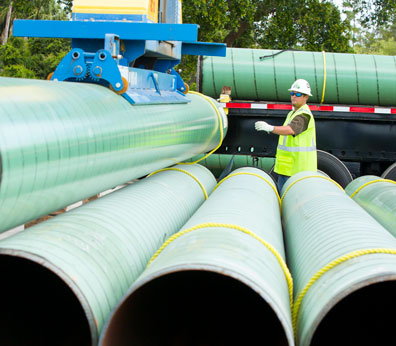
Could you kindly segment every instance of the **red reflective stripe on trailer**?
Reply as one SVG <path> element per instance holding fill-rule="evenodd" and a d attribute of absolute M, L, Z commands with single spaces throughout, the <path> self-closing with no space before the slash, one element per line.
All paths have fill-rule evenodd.
<path fill-rule="evenodd" d="M 358 107 L 349 107 L 349 111 L 351 112 L 368 113 L 373 113 L 375 112 L 375 108 Z"/>
<path fill-rule="evenodd" d="M 395 114 L 396 114 L 396 108 L 376 108 L 372 107 L 336 106 L 323 106 L 309 105 L 311 111 L 319 111 L 342 112 L 367 113 Z M 288 110 L 292 110 L 292 105 L 288 104 L 280 104 L 248 103 L 226 103 L 226 108 L 242 108 L 249 109 L 253 108 L 258 109 Z"/>
<path fill-rule="evenodd" d="M 313 105 L 309 106 L 311 111 L 333 111 L 334 109 L 334 107 L 332 106 L 316 106 Z"/>
<path fill-rule="evenodd" d="M 251 108 L 251 104 L 249 103 L 226 103 L 226 108 Z"/>
<path fill-rule="evenodd" d="M 268 109 L 275 109 L 288 110 L 292 110 L 292 106 L 291 105 L 277 104 L 269 104 L 267 105 Z"/>

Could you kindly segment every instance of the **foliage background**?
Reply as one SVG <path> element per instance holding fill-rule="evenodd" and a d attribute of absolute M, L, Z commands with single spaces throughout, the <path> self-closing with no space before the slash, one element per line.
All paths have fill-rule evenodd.
<path fill-rule="evenodd" d="M 288 49 L 368 54 L 396 55 L 396 0 L 344 0 L 342 12 L 331 0 L 183 0 L 183 22 L 199 24 L 199 41 L 224 42 L 229 47 Z M 53 39 L 21 38 L 12 37 L 12 28 L 14 19 L 46 19 L 69 20 L 73 0 L 0 0 L 0 75 L 24 78 L 35 78 L 44 79 L 55 69 L 59 62 L 70 49 L 70 40 Z M 177 67 L 185 81 L 194 89 L 195 85 L 197 57 L 185 56 Z"/>

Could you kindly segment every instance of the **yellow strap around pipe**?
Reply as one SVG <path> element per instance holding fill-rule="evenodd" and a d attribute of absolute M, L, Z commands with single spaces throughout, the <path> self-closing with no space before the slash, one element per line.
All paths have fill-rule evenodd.
<path fill-rule="evenodd" d="M 160 172 L 169 170 L 178 171 L 186 174 L 191 177 L 198 183 L 204 194 L 205 200 L 208 199 L 208 195 L 206 190 L 204 186 L 202 184 L 194 175 L 189 172 L 185 170 L 173 167 L 168 167 L 170 168 L 166 168 L 155 171 L 149 174 L 147 177 L 149 177 L 155 174 Z"/>
<path fill-rule="evenodd" d="M 297 318 L 302 301 L 305 295 L 311 286 L 324 274 L 331 269 L 340 264 L 348 260 L 365 255 L 370 254 L 396 254 L 396 249 L 384 248 L 373 248 L 371 249 L 365 249 L 357 250 L 353 251 L 334 260 L 322 268 L 312 276 L 301 292 L 298 297 L 295 301 L 292 311 L 292 317 L 293 329 L 296 336 L 296 328 Z"/>
<path fill-rule="evenodd" d="M 386 182 L 391 183 L 396 185 L 396 182 L 392 180 L 386 179 L 378 179 L 371 181 L 364 184 L 357 189 L 350 197 L 352 198 L 361 190 L 365 187 L 371 184 L 379 182 Z"/>
<path fill-rule="evenodd" d="M 183 235 L 192 231 L 201 229 L 217 227 L 220 228 L 226 228 L 240 231 L 246 234 L 251 236 L 265 246 L 277 259 L 285 275 L 288 286 L 291 307 L 292 309 L 293 303 L 293 280 L 289 270 L 284 260 L 274 247 L 263 239 L 251 231 L 246 228 L 236 225 L 232 224 L 216 223 L 203 223 L 179 232 L 168 238 L 152 257 L 148 263 L 147 267 L 151 264 L 166 247 L 176 239 Z"/>
<path fill-rule="evenodd" d="M 238 173 L 233 173 L 229 175 L 224 178 L 217 184 L 213 190 L 213 192 L 218 188 L 220 184 L 221 184 L 226 180 L 233 176 L 242 175 L 251 175 L 259 178 L 269 184 L 274 191 L 278 199 L 279 205 L 280 207 L 281 205 L 281 200 L 277 190 L 275 186 L 269 181 L 265 178 L 255 173 L 245 172 L 236 172 Z"/>
<path fill-rule="evenodd" d="M 220 141 L 218 145 L 211 151 L 208 153 L 203 157 L 193 162 L 182 162 L 178 164 L 194 164 L 199 162 L 205 159 L 211 155 L 213 153 L 221 146 L 223 139 L 224 133 L 222 117 L 218 109 L 214 103 L 210 98 L 203 94 L 193 91 L 189 91 L 189 93 L 199 95 L 206 99 L 212 106 L 215 110 L 218 117 L 220 129 Z"/>
<path fill-rule="evenodd" d="M 281 203 L 283 203 L 283 201 L 287 193 L 293 185 L 297 184 L 296 183 L 305 179 L 312 178 L 318 178 L 327 180 L 333 183 L 343 191 L 345 190 L 338 184 L 338 183 L 333 180 L 329 178 L 324 176 L 319 176 L 319 175 L 317 176 L 306 176 L 296 180 L 291 183 L 287 188 L 283 194 L 281 199 Z"/>
<path fill-rule="evenodd" d="M 323 56 L 323 60 L 324 76 L 323 85 L 322 98 L 320 103 L 322 104 L 324 101 L 325 96 L 326 82 L 327 73 L 326 62 L 325 51 L 322 51 Z"/>

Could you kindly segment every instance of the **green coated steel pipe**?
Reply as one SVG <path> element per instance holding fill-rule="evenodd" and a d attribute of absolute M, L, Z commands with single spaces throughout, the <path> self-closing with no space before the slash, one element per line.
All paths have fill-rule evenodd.
<path fill-rule="evenodd" d="M 274 164 L 275 160 L 274 158 L 266 157 L 261 157 L 245 155 L 235 155 L 233 162 L 232 169 L 235 169 L 243 167 L 257 167 L 267 172 L 269 172 Z M 206 167 L 213 173 L 215 177 L 219 177 L 224 170 L 229 164 L 231 160 L 233 155 L 225 154 L 213 154 L 199 162 L 202 165 Z M 204 155 L 202 154 L 185 161 L 188 162 L 194 162 L 204 157 Z"/>
<path fill-rule="evenodd" d="M 8 78 L 0 78 L 0 154 L 1 158 L 0 177 L 0 232 L 64 207 L 70 204 L 136 178 L 141 177 L 155 170 L 172 165 L 217 147 L 225 135 L 227 121 L 221 105 L 203 95 L 189 93 L 190 103 L 134 106 L 107 88 L 96 85 L 83 83 L 66 83 Z"/>
<path fill-rule="evenodd" d="M 146 345 L 294 345 L 290 311 L 290 291 L 292 284 L 281 265 L 285 259 L 278 197 L 274 183 L 269 175 L 257 168 L 240 168 L 222 181 L 209 198 L 176 235 L 168 239 L 149 263 L 148 267 L 124 296 L 111 314 L 103 330 L 99 344 L 103 346 Z"/>
<path fill-rule="evenodd" d="M 310 98 L 310 102 L 319 103 L 394 106 L 396 97 L 396 57 L 390 56 L 298 51 L 287 51 L 256 49 L 228 48 L 226 58 L 216 57 L 203 57 L 200 64 L 199 83 L 201 91 L 207 95 L 218 98 L 223 86 L 232 86 L 232 99 L 244 100 L 290 101 L 290 95 L 288 90 L 295 80 L 301 78 L 308 80 L 311 86 L 313 96 Z"/>
<path fill-rule="evenodd" d="M 2 277 L 0 292 L 2 299 L 2 310 L 0 316 L 0 344 L 10 346 L 64 346 L 80 346 L 97 345 L 98 337 L 107 316 L 125 292 L 144 269 L 148 261 L 162 243 L 182 226 L 200 206 L 216 184 L 214 177 L 205 167 L 198 165 L 179 165 L 148 177 L 106 196 L 32 227 L 27 230 L 0 241 L 0 265 Z"/>
<path fill-rule="evenodd" d="M 377 176 L 362 176 L 349 183 L 345 190 L 348 195 L 388 230 L 396 237 L 396 183 L 395 181 L 383 179 Z"/>
<path fill-rule="evenodd" d="M 294 281 L 294 297 L 293 318 L 296 336 L 296 344 L 301 346 L 392 345 L 396 343 L 393 314 L 396 304 L 394 297 L 396 286 L 396 239 L 372 217 L 346 194 L 342 188 L 329 178 L 315 172 L 301 172 L 290 178 L 283 188 L 282 215 L 288 262 Z"/>

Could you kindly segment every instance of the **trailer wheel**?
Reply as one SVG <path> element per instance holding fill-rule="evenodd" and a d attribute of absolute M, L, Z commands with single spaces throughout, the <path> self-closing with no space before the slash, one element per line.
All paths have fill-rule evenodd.
<path fill-rule="evenodd" d="M 353 178 L 350 172 L 346 166 L 338 158 L 331 154 L 321 150 L 317 150 L 318 171 L 324 174 L 334 180 L 338 183 L 344 188 L 353 180 Z M 274 166 L 270 170 L 269 174 L 273 176 L 277 181 L 277 173 L 273 172 Z M 396 167 L 395 169 L 395 176 L 396 174 Z"/>
<path fill-rule="evenodd" d="M 348 168 L 344 164 L 343 162 L 333 155 L 327 152 L 321 150 L 317 150 L 318 170 L 320 170 L 327 174 L 329 177 L 338 183 L 344 188 L 353 180 L 353 178 Z"/>
<path fill-rule="evenodd" d="M 396 162 L 390 166 L 382 173 L 381 178 L 386 179 L 388 179 L 396 181 Z"/>

